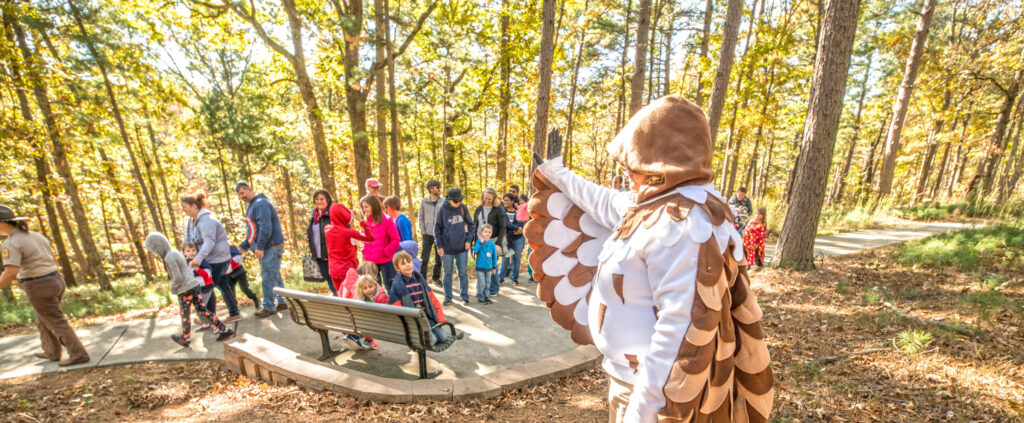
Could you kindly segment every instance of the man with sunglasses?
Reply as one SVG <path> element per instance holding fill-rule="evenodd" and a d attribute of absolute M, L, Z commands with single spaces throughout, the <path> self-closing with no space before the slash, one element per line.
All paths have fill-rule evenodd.
<path fill-rule="evenodd" d="M 461 203 L 464 197 L 459 188 L 452 188 L 447 192 L 445 205 L 439 210 L 434 227 L 434 239 L 444 268 L 443 281 L 445 297 L 444 306 L 450 305 L 453 299 L 452 284 L 453 266 L 457 267 L 460 284 L 460 299 L 465 303 L 469 302 L 467 267 L 467 255 L 475 226 L 467 207 Z"/>

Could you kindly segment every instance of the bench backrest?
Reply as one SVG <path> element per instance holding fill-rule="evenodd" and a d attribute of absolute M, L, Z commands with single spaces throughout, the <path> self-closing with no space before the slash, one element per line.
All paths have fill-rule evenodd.
<path fill-rule="evenodd" d="M 430 324 L 422 310 L 414 308 L 372 303 L 310 293 L 282 288 L 274 288 L 274 293 L 284 298 L 288 302 L 290 315 L 296 323 L 317 330 L 327 330 L 357 335 L 383 341 L 404 344 L 415 350 L 429 349 L 431 345 L 430 332 Z"/>

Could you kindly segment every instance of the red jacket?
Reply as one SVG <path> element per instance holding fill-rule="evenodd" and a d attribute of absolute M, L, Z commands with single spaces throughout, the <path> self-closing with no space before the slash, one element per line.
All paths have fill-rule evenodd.
<path fill-rule="evenodd" d="M 328 254 L 329 271 L 333 279 L 342 280 L 349 269 L 354 269 L 359 265 L 357 247 L 352 243 L 353 239 L 371 243 L 374 238 L 372 234 L 366 231 L 362 232 L 349 228 L 349 223 L 351 219 L 351 213 L 344 205 L 336 203 L 331 206 L 329 213 L 332 224 L 324 230 Z"/>

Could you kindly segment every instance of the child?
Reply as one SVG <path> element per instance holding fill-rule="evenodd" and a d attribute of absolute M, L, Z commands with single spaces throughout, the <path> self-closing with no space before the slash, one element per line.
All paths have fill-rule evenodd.
<path fill-rule="evenodd" d="M 200 293 L 206 300 L 203 306 L 211 313 L 216 314 L 216 296 L 214 290 L 214 283 L 212 277 L 212 268 L 206 260 L 204 259 L 198 268 L 193 268 L 193 274 L 196 280 L 200 282 Z M 191 262 L 198 253 L 198 248 L 196 244 L 191 242 L 184 242 L 182 245 L 182 251 L 185 257 Z M 203 323 L 196 331 L 199 332 L 211 329 L 210 324 L 196 320 L 197 324 Z"/>
<path fill-rule="evenodd" d="M 233 291 L 238 292 L 239 287 L 249 299 L 253 301 L 255 309 L 258 311 L 260 308 L 260 300 L 250 288 L 247 278 L 247 274 L 243 264 L 243 256 L 236 246 L 231 245 L 229 250 L 231 255 L 231 259 L 227 271 L 227 276 L 229 279 L 229 283 Z"/>
<path fill-rule="evenodd" d="M 766 207 L 759 207 L 753 219 L 747 224 L 746 229 L 743 235 L 744 246 L 746 249 L 748 258 L 746 263 L 751 267 L 756 265 L 758 271 L 764 267 L 765 242 L 766 230 L 765 224 L 766 220 Z"/>
<path fill-rule="evenodd" d="M 330 206 L 328 213 L 332 224 L 324 230 L 325 238 L 327 247 L 329 271 L 336 292 L 341 293 L 341 287 L 349 270 L 358 266 L 357 249 L 352 240 L 371 241 L 375 239 L 368 229 L 366 222 L 359 223 L 365 229 L 361 232 L 350 228 L 349 224 L 351 220 L 351 211 L 342 204 L 335 203 Z"/>
<path fill-rule="evenodd" d="M 413 257 L 414 267 L 414 271 L 419 273 L 421 270 L 421 261 L 418 257 L 418 243 L 415 241 L 410 240 L 406 241 L 401 241 L 400 246 L 401 250 L 404 251 Z"/>
<path fill-rule="evenodd" d="M 400 240 L 403 241 L 408 241 L 413 240 L 413 235 L 411 222 L 408 217 L 399 212 L 402 210 L 400 199 L 396 196 L 392 196 L 387 198 L 383 201 L 384 213 L 393 220 L 398 231 Z"/>
<path fill-rule="evenodd" d="M 414 272 L 412 256 L 402 250 L 393 257 L 393 264 L 397 269 L 397 273 L 387 293 L 391 304 L 418 308 L 424 311 L 428 320 L 432 327 L 445 320 L 442 309 L 432 291 L 419 273 Z M 454 340 L 449 333 L 441 327 L 437 327 L 432 330 L 432 341 L 438 351 L 446 349 Z"/>
<path fill-rule="evenodd" d="M 400 236 L 393 220 L 384 214 L 382 205 L 375 195 L 367 195 L 361 199 L 360 206 L 367 223 L 367 231 L 372 233 L 373 240 L 363 245 L 363 260 L 376 263 L 380 272 L 379 282 L 387 289 L 396 272 L 392 265 L 393 254 L 399 250 Z"/>
<path fill-rule="evenodd" d="M 517 205 L 516 220 L 522 223 L 524 223 L 530 219 L 528 208 L 529 197 L 525 194 L 519 196 L 519 201 Z"/>
<path fill-rule="evenodd" d="M 364 275 L 359 277 L 356 290 L 358 294 L 358 300 L 360 301 L 384 304 L 390 304 L 388 294 L 376 283 L 376 278 L 369 275 Z M 372 338 L 363 338 L 360 343 L 364 348 L 368 347 L 371 349 L 378 349 L 379 347 Z"/>
<path fill-rule="evenodd" d="M 208 321 L 218 328 L 220 332 L 217 338 L 218 343 L 233 338 L 234 332 L 226 327 L 217 317 L 215 313 L 211 313 L 200 305 L 202 301 L 199 283 L 195 278 L 189 265 L 182 253 L 172 248 L 169 241 L 162 233 L 150 233 L 145 240 L 145 248 L 164 260 L 173 293 L 178 296 L 182 328 L 182 335 L 172 335 L 172 340 L 185 348 L 190 345 L 190 307 L 195 307 L 197 313 L 203 321 Z"/>
<path fill-rule="evenodd" d="M 491 289 L 490 285 L 491 281 L 491 275 L 497 272 L 496 266 L 497 258 L 496 247 L 494 241 L 490 239 L 493 229 L 490 224 L 482 224 L 480 235 L 473 247 L 473 254 L 476 258 L 477 296 L 478 302 L 485 305 L 494 303 L 489 297 Z"/>

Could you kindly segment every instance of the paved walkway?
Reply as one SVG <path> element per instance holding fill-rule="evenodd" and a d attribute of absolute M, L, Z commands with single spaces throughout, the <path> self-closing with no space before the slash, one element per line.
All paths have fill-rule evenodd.
<path fill-rule="evenodd" d="M 457 378 L 483 374 L 515 364 L 568 352 L 575 347 L 567 333 L 551 320 L 543 304 L 536 296 L 536 284 L 525 282 L 516 289 L 503 284 L 502 292 L 493 305 L 485 306 L 475 303 L 475 280 L 470 283 L 471 304 L 457 302 L 446 309 L 446 316 L 468 335 L 443 353 L 428 353 L 431 369 L 443 368 L 442 378 Z M 69 367 L 70 369 L 152 361 L 219 359 L 223 356 L 222 345 L 216 342 L 213 333 L 195 333 L 191 348 L 179 348 L 168 337 L 181 331 L 177 318 L 163 317 L 75 329 L 93 358 L 89 363 Z M 827 256 L 842 255 L 959 229 L 967 225 L 951 223 L 929 223 L 897 228 L 846 233 L 817 238 L 816 250 Z M 286 312 L 264 319 L 253 318 L 253 307 L 243 307 L 243 319 L 233 324 L 238 333 L 250 333 L 280 344 L 309 357 L 318 357 L 321 351 L 319 339 L 314 331 L 295 325 Z M 416 379 L 417 357 L 404 346 L 382 342 L 378 351 L 345 352 L 334 359 L 335 364 L 385 377 Z M 61 370 L 56 363 L 36 359 L 31 353 L 40 349 L 38 334 L 0 338 L 0 380 Z M 345 347 L 336 338 L 333 343 L 338 350 Z M 768 247 L 768 256 L 773 253 L 773 246 Z M 519 280 L 529 279 L 524 273 Z"/>

